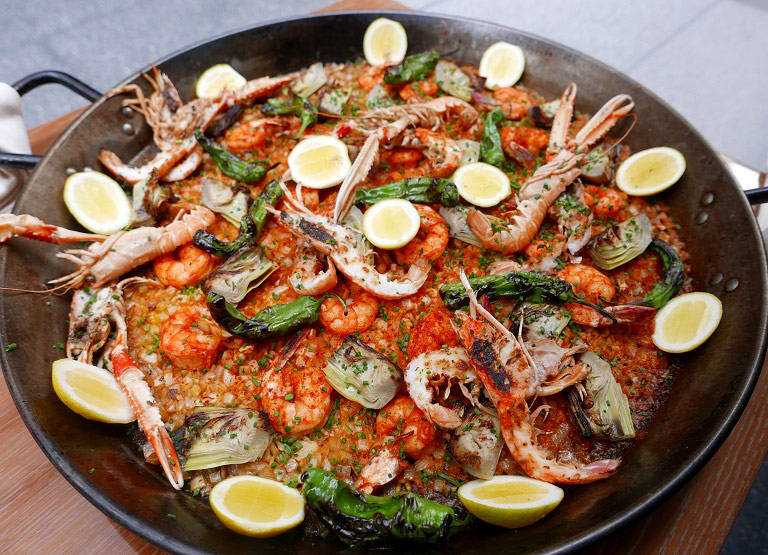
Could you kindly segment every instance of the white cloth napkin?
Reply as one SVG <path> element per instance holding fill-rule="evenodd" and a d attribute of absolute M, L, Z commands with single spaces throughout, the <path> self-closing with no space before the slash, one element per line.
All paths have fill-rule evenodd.
<path fill-rule="evenodd" d="M 23 154 L 31 154 L 31 149 L 27 132 L 22 113 L 22 104 L 20 96 L 10 85 L 0 82 L 0 152 Z M 0 199 L 8 199 L 21 184 L 23 178 L 21 170 L 15 170 L 0 168 Z"/>

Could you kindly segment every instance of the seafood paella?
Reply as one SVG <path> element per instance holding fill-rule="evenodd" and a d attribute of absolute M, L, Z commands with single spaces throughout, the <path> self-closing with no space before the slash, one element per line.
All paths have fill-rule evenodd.
<path fill-rule="evenodd" d="M 74 264 L 73 272 L 50 283 L 47 292 L 72 294 L 65 360 L 54 364 L 54 388 L 64 403 L 90 419 L 129 423 L 136 448 L 178 490 L 208 498 L 225 525 L 261 537 L 298 525 L 306 517 L 305 533 L 336 538 L 352 546 L 377 545 L 395 540 L 437 542 L 480 520 L 507 527 L 531 524 L 555 508 L 564 491 L 621 473 L 621 454 L 647 433 L 681 366 L 674 354 L 700 345 L 717 327 L 719 302 L 693 290 L 687 249 L 665 202 L 642 192 L 670 187 L 685 170 L 681 153 L 630 152 L 633 100 L 624 93 L 609 99 L 592 115 L 576 110 L 577 84 L 568 84 L 556 99 L 521 85 L 525 56 L 515 45 L 493 44 L 478 66 L 435 51 L 406 55 L 407 37 L 397 23 L 377 19 L 366 34 L 364 58 L 341 63 L 317 63 L 287 75 L 247 80 L 227 65 L 214 66 L 198 80 L 196 97 L 187 103 L 168 77 L 156 69 L 145 76 L 150 90 L 133 85 L 109 92 L 144 117 L 153 132 L 153 142 L 130 164 L 104 148 L 98 154 L 105 174 L 89 171 L 70 176 L 65 187 L 65 204 L 89 233 L 49 225 L 31 215 L 0 215 L 0 243 L 19 237 L 70 245 L 56 255 Z M 241 511 L 225 497 L 251 477 L 279 489 L 264 505 L 279 506 L 278 498 L 299 500 L 254 525 L 254 505 Z"/>

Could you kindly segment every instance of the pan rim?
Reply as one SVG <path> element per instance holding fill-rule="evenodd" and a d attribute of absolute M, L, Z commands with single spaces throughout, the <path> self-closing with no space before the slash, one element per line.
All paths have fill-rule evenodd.
<path fill-rule="evenodd" d="M 597 525 L 541 552 L 552 553 L 566 553 L 586 548 L 652 511 L 674 494 L 708 462 L 731 432 L 738 421 L 755 387 L 766 352 L 766 333 L 768 329 L 768 266 L 764 244 L 755 217 L 750 219 L 754 239 L 759 239 L 758 257 L 762 272 L 761 318 L 756 334 L 760 343 L 748 371 L 748 376 L 729 412 L 721 421 L 719 429 L 694 454 L 689 463 L 678 469 L 670 479 L 637 503 Z M 7 353 L 0 351 L 0 362 L 12 398 L 26 426 L 39 446 L 59 471 L 76 490 L 111 519 L 156 546 L 176 553 L 209 553 L 200 548 L 161 531 L 151 522 L 141 518 L 109 496 L 91 481 L 61 450 L 51 436 L 47 434 L 35 412 L 20 395 L 19 385 L 7 359 Z M 296 17 L 280 18 L 228 31 L 219 35 L 198 41 L 161 58 L 122 81 L 116 87 L 125 85 L 156 65 L 160 65 L 197 47 L 204 46 L 239 33 L 286 23 L 337 17 L 373 16 L 382 15 L 448 20 L 495 28 L 499 32 L 518 34 L 589 61 L 605 72 L 619 76 L 628 83 L 642 89 L 665 109 L 679 118 L 717 161 L 727 176 L 731 186 L 738 187 L 730 172 L 710 144 L 690 122 L 651 90 L 603 62 L 559 43 L 528 32 L 478 19 L 416 11 L 361 10 L 355 11 L 327 12 Z M 28 179 L 28 183 L 35 180 L 39 172 L 76 127 L 105 102 L 106 97 L 102 96 L 79 115 L 54 143 Z M 5 303 L 0 300 L 0 341 L 6 342 Z M 0 275 L 5 276 L 6 257 L 0 257 Z M 29 190 L 25 185 L 14 205 L 26 197 Z M 740 195 L 741 208 L 750 209 L 745 196 Z"/>

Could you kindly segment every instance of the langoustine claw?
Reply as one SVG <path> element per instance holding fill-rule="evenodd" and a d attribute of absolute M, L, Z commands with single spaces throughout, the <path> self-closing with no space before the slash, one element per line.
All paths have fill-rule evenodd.
<path fill-rule="evenodd" d="M 103 235 L 84 233 L 48 224 L 33 216 L 25 214 L 1 214 L 0 219 L 0 243 L 4 243 L 14 237 L 22 237 L 57 244 L 87 241 L 104 241 L 108 238 Z"/>

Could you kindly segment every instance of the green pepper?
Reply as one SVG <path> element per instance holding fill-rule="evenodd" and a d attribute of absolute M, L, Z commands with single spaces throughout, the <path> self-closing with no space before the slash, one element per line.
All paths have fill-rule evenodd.
<path fill-rule="evenodd" d="M 211 156 L 221 171 L 226 175 L 245 183 L 249 183 L 261 180 L 270 169 L 274 168 L 278 164 L 268 167 L 259 164 L 246 162 L 213 140 L 207 137 L 199 131 L 195 131 L 195 138 Z"/>
<path fill-rule="evenodd" d="M 302 474 L 303 485 L 302 492 L 310 509 L 328 529 L 340 540 L 353 548 L 373 546 L 387 544 L 394 540 L 405 540 L 423 543 L 434 543 L 444 540 L 464 528 L 472 521 L 472 517 L 464 510 L 437 503 L 413 493 L 403 493 L 384 497 L 362 494 L 330 473 L 318 468 L 311 468 Z"/>
<path fill-rule="evenodd" d="M 685 273 L 682 259 L 675 249 L 665 242 L 655 237 L 647 247 L 658 255 L 662 264 L 662 276 L 659 282 L 656 283 L 652 290 L 647 293 L 642 300 L 632 304 L 635 304 L 652 307 L 658 309 L 662 308 L 680 289 L 685 278 Z"/>
<path fill-rule="evenodd" d="M 277 180 L 273 180 L 266 185 L 258 197 L 253 200 L 247 214 L 241 220 L 239 237 L 229 242 L 219 240 L 211 233 L 201 230 L 196 231 L 192 243 L 198 248 L 211 254 L 224 255 L 232 254 L 247 245 L 254 245 L 260 236 L 268 213 L 266 209 L 267 204 L 274 206 L 281 200 L 283 192 Z"/>
<path fill-rule="evenodd" d="M 483 137 L 481 144 L 480 151 L 481 160 L 485 162 L 500 168 L 505 158 L 504 152 L 502 147 L 500 134 L 498 130 L 497 125 L 504 121 L 506 117 L 502 109 L 497 107 L 488 113 L 484 122 Z"/>
<path fill-rule="evenodd" d="M 284 336 L 294 331 L 305 327 L 317 321 L 320 314 L 320 306 L 326 298 L 333 297 L 339 299 L 346 308 L 344 301 L 335 295 L 327 293 L 318 298 L 303 296 L 290 303 L 274 305 L 263 309 L 250 318 L 246 318 L 236 307 L 226 301 L 221 295 L 212 292 L 207 295 L 207 305 L 214 320 L 233 335 L 246 339 L 259 341 L 272 338 Z"/>
<path fill-rule="evenodd" d="M 485 295 L 490 299 L 507 296 L 538 304 L 553 304 L 569 302 L 575 302 L 594 309 L 615 322 L 615 318 L 603 309 L 580 298 L 576 295 L 570 283 L 560 279 L 535 273 L 523 272 L 510 272 L 505 274 L 469 278 L 469 283 L 478 297 Z M 455 310 L 469 303 L 469 297 L 461 281 L 440 286 L 440 294 L 446 307 L 451 310 Z"/>
<path fill-rule="evenodd" d="M 422 80 L 434 69 L 441 56 L 437 51 L 433 50 L 413 55 L 407 57 L 399 64 L 387 70 L 383 78 L 384 83 L 392 85 L 408 83 L 417 80 Z"/>
<path fill-rule="evenodd" d="M 355 204 L 359 206 L 370 205 L 385 199 L 404 199 L 415 203 L 430 204 L 441 204 L 448 207 L 459 205 L 459 194 L 456 186 L 450 179 L 426 178 L 411 178 L 394 182 L 378 187 L 370 189 L 358 189 L 355 198 Z"/>
<path fill-rule="evenodd" d="M 301 126 L 298 134 L 297 139 L 301 137 L 306 128 L 318 120 L 317 110 L 309 101 L 298 99 L 295 100 L 270 98 L 262 107 L 262 113 L 269 116 L 291 114 L 298 116 L 301 122 Z"/>

